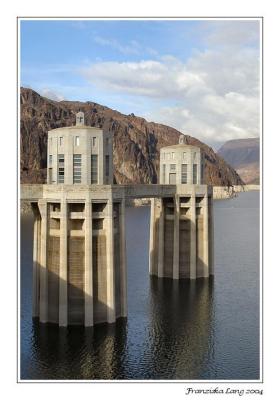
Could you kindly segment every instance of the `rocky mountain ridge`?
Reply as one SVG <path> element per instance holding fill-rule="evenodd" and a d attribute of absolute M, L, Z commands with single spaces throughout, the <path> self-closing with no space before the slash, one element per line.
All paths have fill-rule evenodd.
<path fill-rule="evenodd" d="M 235 169 L 242 179 L 246 184 L 259 184 L 260 168 L 259 161 L 260 163 L 260 142 L 259 138 L 250 138 L 244 139 L 231 140 L 227 142 L 218 150 L 218 154 L 228 163 Z"/>
<path fill-rule="evenodd" d="M 99 127 L 105 130 L 109 130 L 113 135 L 114 175 L 116 183 L 123 184 L 157 183 L 159 167 L 159 152 L 161 147 L 178 143 L 180 132 L 168 126 L 148 121 L 133 114 L 125 115 L 117 111 L 93 102 L 57 101 L 51 100 L 41 96 L 33 90 L 28 88 L 21 88 L 20 95 L 21 112 L 20 129 L 20 149 L 21 183 L 44 183 L 46 179 L 47 153 L 47 131 L 55 128 L 75 125 L 75 114 L 80 110 L 84 112 L 87 125 Z M 187 136 L 187 144 L 199 146 L 204 154 L 205 158 L 205 179 L 207 184 L 223 186 L 238 185 L 243 183 L 235 170 L 231 167 L 208 146 L 191 136 Z"/>

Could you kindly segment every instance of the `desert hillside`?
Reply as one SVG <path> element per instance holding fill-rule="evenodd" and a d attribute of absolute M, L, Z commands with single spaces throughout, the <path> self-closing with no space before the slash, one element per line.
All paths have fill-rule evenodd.
<path fill-rule="evenodd" d="M 21 127 L 20 147 L 21 183 L 44 183 L 46 178 L 47 154 L 47 131 L 55 128 L 74 125 L 75 121 L 75 113 L 80 110 L 84 112 L 87 125 L 94 126 L 111 131 L 113 135 L 114 165 L 114 175 L 116 183 L 157 183 L 159 164 L 159 151 L 161 147 L 177 143 L 180 132 L 168 126 L 152 122 L 147 122 L 144 118 L 138 117 L 133 114 L 125 115 L 117 111 L 93 102 L 54 101 L 41 96 L 31 89 L 21 88 L 20 98 L 21 106 Z M 235 185 L 242 184 L 242 181 L 234 169 L 230 166 L 208 146 L 191 136 L 187 136 L 187 142 L 200 147 L 206 158 L 205 176 L 206 182 L 213 185 Z"/>

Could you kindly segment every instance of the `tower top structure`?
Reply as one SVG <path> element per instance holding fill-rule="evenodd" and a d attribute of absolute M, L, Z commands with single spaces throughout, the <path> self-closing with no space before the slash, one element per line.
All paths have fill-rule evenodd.
<path fill-rule="evenodd" d="M 112 134 L 108 131 L 103 131 L 102 129 L 85 125 L 85 119 L 83 111 L 79 111 L 76 115 L 76 125 L 67 127 L 62 127 L 54 129 L 48 132 L 48 148 L 47 179 L 48 184 L 65 184 L 69 185 L 76 184 L 97 184 L 101 185 L 113 183 L 113 165 L 112 142 Z"/>
<path fill-rule="evenodd" d="M 197 185 L 203 184 L 203 172 L 204 164 L 202 155 L 199 147 L 187 144 L 187 137 L 184 135 L 180 135 L 178 144 L 164 147 L 160 149 L 160 183 L 163 184 L 178 184 L 176 185 L 185 184 Z"/>
<path fill-rule="evenodd" d="M 180 134 L 179 140 L 179 144 L 182 144 L 187 145 L 187 140 L 186 136 L 182 134 L 181 136 Z"/>
<path fill-rule="evenodd" d="M 84 113 L 81 111 L 79 111 L 76 115 L 76 126 L 84 126 L 85 124 L 85 120 Z"/>

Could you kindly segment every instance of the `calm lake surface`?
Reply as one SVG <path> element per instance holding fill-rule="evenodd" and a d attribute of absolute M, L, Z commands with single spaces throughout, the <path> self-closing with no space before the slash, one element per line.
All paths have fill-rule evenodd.
<path fill-rule="evenodd" d="M 215 265 L 215 278 L 193 282 L 183 281 L 177 282 L 167 279 L 151 278 L 148 273 L 149 219 L 149 207 L 126 208 L 127 240 L 128 291 L 128 320 L 121 320 L 112 326 L 102 325 L 87 329 L 76 327 L 62 329 L 52 326 L 44 327 L 32 321 L 32 217 L 22 217 L 21 244 L 21 262 L 20 359 L 21 363 L 20 374 L 21 379 L 99 379 L 156 380 L 165 379 L 194 380 L 198 379 L 213 380 L 250 380 L 259 379 L 260 370 L 259 365 L 260 356 L 259 333 L 260 328 L 259 313 L 259 244 L 259 192 L 246 192 L 231 200 L 214 201 Z"/>

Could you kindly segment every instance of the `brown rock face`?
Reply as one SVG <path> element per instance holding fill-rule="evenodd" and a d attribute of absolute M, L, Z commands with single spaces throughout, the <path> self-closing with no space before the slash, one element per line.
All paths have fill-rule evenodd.
<path fill-rule="evenodd" d="M 93 102 L 54 101 L 43 97 L 31 89 L 21 88 L 20 98 L 21 102 L 21 136 L 20 140 L 21 156 L 21 183 L 44 183 L 46 179 L 47 155 L 47 131 L 55 128 L 75 125 L 75 114 L 80 110 L 84 112 L 87 125 L 99 127 L 105 130 L 109 130 L 113 134 L 114 170 L 115 181 L 120 184 L 149 183 L 156 183 L 159 169 L 159 152 L 161 147 L 178 143 L 180 132 L 170 127 L 152 122 L 148 122 L 142 118 L 132 115 L 125 115 Z M 208 146 L 191 136 L 187 136 L 187 143 L 199 146 L 203 152 L 206 160 L 205 171 L 205 179 L 207 184 L 216 185 L 237 185 L 243 183 L 238 174 Z"/>
<path fill-rule="evenodd" d="M 239 175 L 246 184 L 260 184 L 260 170 L 259 163 L 255 162 L 257 163 L 251 163 L 240 165 L 236 170 Z"/>
<path fill-rule="evenodd" d="M 218 150 L 218 154 L 225 159 L 225 161 L 235 168 L 237 172 L 242 179 L 246 184 L 259 184 L 260 176 L 260 142 L 259 138 L 250 138 L 246 139 L 242 139 L 232 140 L 227 142 Z"/>

